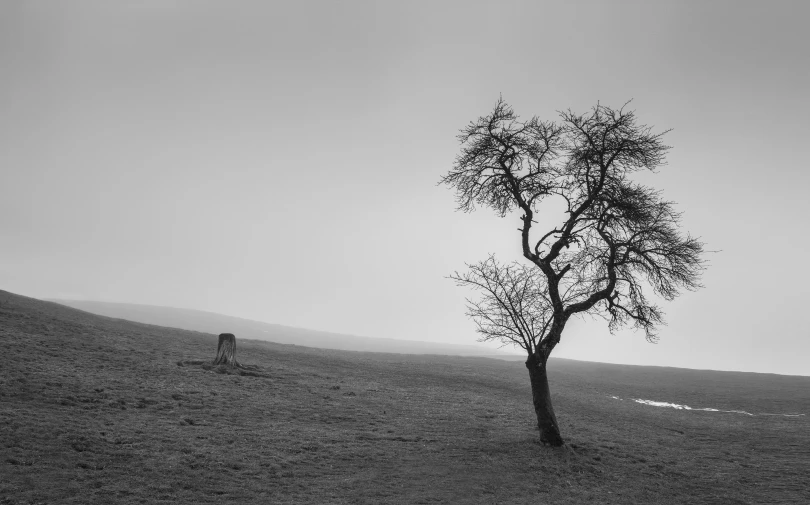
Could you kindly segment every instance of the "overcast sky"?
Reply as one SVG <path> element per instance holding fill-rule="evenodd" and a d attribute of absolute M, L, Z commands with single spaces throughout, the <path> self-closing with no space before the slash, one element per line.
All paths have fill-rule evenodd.
<path fill-rule="evenodd" d="M 457 130 L 490 111 L 501 93 L 520 115 L 554 119 L 561 108 L 583 112 L 598 102 L 617 107 L 630 99 L 640 121 L 669 132 L 669 165 L 645 181 L 659 188 L 684 211 L 683 226 L 714 250 L 702 289 L 665 306 L 668 322 L 656 346 L 630 331 L 611 336 L 602 321 L 575 322 L 566 332 L 555 356 L 610 362 L 810 375 L 810 341 L 806 313 L 810 308 L 809 167 L 804 150 L 810 136 L 810 41 L 806 26 L 810 4 L 802 1 L 522 2 L 313 2 L 91 1 L 47 2 L 5 0 L 0 9 L 0 288 L 27 296 L 128 302 L 191 308 L 281 324 L 360 335 L 469 344 L 475 341 L 474 326 L 464 315 L 465 291 L 444 277 L 493 251 L 503 260 L 520 258 L 517 215 L 501 219 L 482 209 L 472 214 L 456 213 L 453 192 L 437 184 L 458 153 Z"/>

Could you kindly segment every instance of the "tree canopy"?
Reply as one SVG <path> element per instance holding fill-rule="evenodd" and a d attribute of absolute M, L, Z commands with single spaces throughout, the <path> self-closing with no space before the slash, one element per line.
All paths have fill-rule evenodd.
<path fill-rule="evenodd" d="M 449 277 L 456 281 L 458 285 L 470 287 L 482 294 L 478 299 L 467 299 L 468 307 L 467 315 L 475 322 L 481 341 L 496 341 L 521 347 L 531 354 L 545 335 L 552 321 L 553 311 L 545 287 L 544 277 L 534 266 L 514 262 L 510 264 L 499 263 L 493 254 L 489 258 L 476 264 L 469 264 L 467 272 L 456 272 Z"/>
<path fill-rule="evenodd" d="M 547 297 L 554 314 L 545 332 L 552 337 L 541 347 L 546 357 L 559 340 L 559 334 L 572 315 L 585 312 L 607 318 L 611 330 L 629 324 L 645 331 L 648 340 L 656 340 L 656 326 L 663 322 L 663 312 L 649 295 L 650 291 L 668 301 L 684 290 L 700 288 L 699 278 L 704 266 L 702 241 L 680 231 L 680 217 L 672 202 L 663 199 L 660 192 L 633 181 L 631 175 L 642 170 L 655 171 L 665 164 L 665 155 L 670 148 L 662 140 L 666 132 L 654 133 L 651 127 L 637 124 L 635 112 L 598 105 L 582 116 L 569 110 L 560 113 L 559 122 L 542 121 L 535 117 L 523 122 L 501 98 L 491 113 L 469 124 L 459 135 L 462 148 L 453 167 L 440 181 L 454 188 L 459 209 L 468 212 L 479 206 L 488 207 L 503 217 L 520 210 L 522 255 L 542 272 Z M 535 216 L 552 197 L 562 200 L 566 212 L 556 227 L 534 233 Z"/>

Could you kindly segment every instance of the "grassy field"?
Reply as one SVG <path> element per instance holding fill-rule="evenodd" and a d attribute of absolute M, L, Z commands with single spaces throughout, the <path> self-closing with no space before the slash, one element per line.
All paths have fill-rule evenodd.
<path fill-rule="evenodd" d="M 791 417 L 680 410 L 639 405 L 631 397 L 755 413 L 810 413 L 810 378 L 607 365 L 558 360 L 551 365 L 552 394 L 567 447 L 552 450 L 538 444 L 526 370 L 522 363 L 479 358 L 358 353 L 238 340 L 237 359 L 254 368 L 238 373 L 205 365 L 215 354 L 217 336 L 99 317 L 55 304 L 0 292 L 0 505 L 55 503 L 404 503 L 725 504 L 810 503 L 810 415 Z"/>

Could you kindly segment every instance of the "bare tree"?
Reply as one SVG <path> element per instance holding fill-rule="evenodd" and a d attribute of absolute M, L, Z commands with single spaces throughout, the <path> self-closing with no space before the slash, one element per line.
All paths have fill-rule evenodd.
<path fill-rule="evenodd" d="M 668 148 L 661 140 L 666 132 L 654 133 L 650 127 L 637 124 L 634 112 L 597 105 L 589 113 L 560 112 L 560 122 L 544 122 L 535 117 L 523 122 L 501 98 L 491 113 L 469 124 L 459 135 L 462 148 L 452 169 L 440 181 L 455 188 L 459 210 L 470 212 L 478 206 L 490 207 L 502 218 L 517 210 L 520 214 L 520 240 L 523 256 L 544 278 L 537 285 L 543 292 L 549 320 L 535 344 L 527 348 L 527 362 L 542 442 L 556 446 L 563 445 L 548 392 L 547 361 L 571 316 L 588 314 L 605 318 L 611 331 L 629 324 L 644 331 L 649 342 L 656 341 L 656 327 L 663 323 L 663 313 L 650 297 L 650 292 L 662 300 L 672 300 L 682 291 L 700 288 L 699 279 L 705 267 L 702 241 L 680 232 L 680 217 L 672 202 L 662 200 L 660 192 L 630 180 L 633 174 L 643 170 L 654 171 L 664 165 Z M 532 228 L 542 206 L 555 199 L 561 201 L 565 210 L 556 226 L 538 233 Z M 493 337 L 508 342 L 509 338 Z"/>

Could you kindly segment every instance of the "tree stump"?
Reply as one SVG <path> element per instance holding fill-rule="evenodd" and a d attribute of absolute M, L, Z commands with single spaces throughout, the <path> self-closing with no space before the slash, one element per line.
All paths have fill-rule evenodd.
<path fill-rule="evenodd" d="M 215 365 L 225 365 L 239 367 L 239 365 L 235 358 L 236 344 L 234 335 L 230 333 L 221 333 L 219 337 L 216 357 L 213 363 Z"/>

